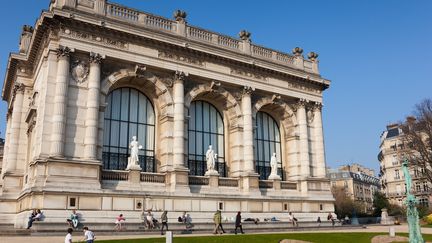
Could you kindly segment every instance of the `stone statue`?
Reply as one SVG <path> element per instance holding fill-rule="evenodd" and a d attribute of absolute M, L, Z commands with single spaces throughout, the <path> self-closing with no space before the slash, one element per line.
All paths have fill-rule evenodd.
<path fill-rule="evenodd" d="M 277 160 L 276 153 L 273 153 L 273 154 L 270 161 L 271 171 L 271 172 L 268 179 L 270 180 L 279 179 L 280 181 L 280 177 L 281 176 L 277 175 Z"/>
<path fill-rule="evenodd" d="M 403 164 L 402 162 L 402 169 L 404 174 L 407 191 L 406 192 L 407 217 L 408 224 L 409 228 L 409 242 L 412 243 L 423 243 L 424 241 L 421 234 L 419 222 L 419 217 L 418 212 L 416 207 L 416 203 L 417 201 L 414 195 L 411 194 L 411 187 L 412 181 L 411 176 L 409 172 L 408 165 L 408 161 L 405 157 Z"/>
<path fill-rule="evenodd" d="M 212 145 L 209 145 L 208 149 L 206 153 L 206 160 L 207 170 L 205 174 L 206 175 L 218 175 L 218 173 L 215 169 L 215 160 L 217 157 L 217 155 L 212 148 Z"/>
<path fill-rule="evenodd" d="M 142 145 L 139 145 L 139 144 L 135 135 L 134 137 L 133 135 L 132 140 L 129 145 L 130 151 L 130 156 L 128 159 L 128 165 L 126 169 L 127 170 L 141 170 L 141 168 L 138 162 L 139 162 L 138 153 L 139 153 L 139 149 L 142 149 Z"/>

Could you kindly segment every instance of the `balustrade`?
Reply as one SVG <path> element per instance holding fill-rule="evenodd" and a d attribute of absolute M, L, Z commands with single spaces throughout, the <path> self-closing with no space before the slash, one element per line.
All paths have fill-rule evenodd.
<path fill-rule="evenodd" d="M 239 183 L 237 178 L 225 178 L 221 177 L 220 179 L 219 177 L 219 186 L 230 187 L 238 187 Z"/>
<path fill-rule="evenodd" d="M 102 170 L 102 175 L 101 173 L 102 180 L 106 180 L 121 181 L 127 181 L 128 179 L 128 173 L 127 171 L 109 170 Z"/>
<path fill-rule="evenodd" d="M 208 177 L 200 176 L 189 176 L 189 184 L 192 185 L 208 185 L 209 183 L 209 179 Z"/>
<path fill-rule="evenodd" d="M 154 16 L 148 15 L 146 16 L 145 25 L 147 26 L 155 28 L 164 30 L 171 31 L 173 30 L 173 24 L 171 20 L 166 19 Z"/>
<path fill-rule="evenodd" d="M 154 173 L 142 172 L 141 171 L 140 177 L 140 181 L 142 182 L 159 183 L 165 183 L 165 174 Z"/>
<path fill-rule="evenodd" d="M 137 22 L 139 17 L 139 12 L 131 9 L 116 5 L 112 4 L 109 4 L 107 8 L 107 13 L 110 17 L 111 16 L 123 19 L 130 21 Z"/>
<path fill-rule="evenodd" d="M 252 47 L 252 54 L 255 55 L 267 58 L 272 58 L 272 50 L 262 47 L 254 45 Z"/>
<path fill-rule="evenodd" d="M 218 44 L 224 46 L 236 49 L 239 49 L 239 41 L 235 39 L 229 37 L 223 36 L 218 36 Z"/>
<path fill-rule="evenodd" d="M 204 30 L 193 27 L 189 27 L 188 30 L 188 36 L 193 38 L 196 39 L 203 40 L 209 42 L 213 41 L 212 40 L 212 33 Z"/>
<path fill-rule="evenodd" d="M 281 189 L 286 190 L 297 190 L 297 183 L 293 182 L 286 182 L 282 181 L 281 184 Z"/>

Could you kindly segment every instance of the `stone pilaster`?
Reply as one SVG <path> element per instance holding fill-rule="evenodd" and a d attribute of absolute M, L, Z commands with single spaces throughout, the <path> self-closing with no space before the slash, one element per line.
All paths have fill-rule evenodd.
<path fill-rule="evenodd" d="M 315 145 L 316 162 L 317 170 L 317 177 L 325 177 L 326 175 L 325 151 L 324 146 L 323 132 L 322 121 L 322 104 L 317 102 L 314 106 L 314 118 L 313 123 L 314 123 Z"/>
<path fill-rule="evenodd" d="M 24 92 L 25 88 L 24 84 L 18 83 L 14 85 L 13 96 L 14 94 L 13 109 L 11 118 L 10 137 L 7 139 L 10 139 L 8 146 L 8 154 L 6 163 L 4 167 L 4 173 L 11 172 L 16 170 L 17 166 L 18 153 L 19 149 L 26 149 L 24 148 L 20 148 L 20 133 L 23 108 Z"/>
<path fill-rule="evenodd" d="M 54 108 L 52 120 L 51 150 L 49 154 L 53 157 L 63 157 L 64 155 L 65 128 L 66 122 L 66 117 L 67 99 L 69 79 L 70 59 L 70 54 L 73 50 L 67 47 L 61 47 L 57 50 L 58 58 L 57 77 L 55 91 L 54 104 Z"/>
<path fill-rule="evenodd" d="M 252 110 L 251 93 L 253 92 L 253 88 L 249 87 L 244 87 L 241 102 L 243 114 L 243 154 L 244 160 L 243 158 L 244 164 L 243 166 L 244 170 L 244 174 L 246 175 L 255 174 L 254 166 L 254 162 L 253 139 L 253 129 Z"/>
<path fill-rule="evenodd" d="M 101 61 L 104 57 L 99 54 L 91 52 L 90 55 L 90 63 L 88 91 L 87 102 L 86 125 L 86 131 L 84 141 L 85 146 L 84 153 L 84 159 L 97 160 L 98 127 L 100 92 Z"/>
<path fill-rule="evenodd" d="M 310 158 L 309 154 L 308 135 L 307 121 L 306 112 L 306 105 L 307 101 L 303 99 L 300 99 L 297 104 L 297 117 L 299 137 L 299 148 L 300 154 L 299 158 L 300 164 L 300 177 L 304 179 L 310 176 Z"/>

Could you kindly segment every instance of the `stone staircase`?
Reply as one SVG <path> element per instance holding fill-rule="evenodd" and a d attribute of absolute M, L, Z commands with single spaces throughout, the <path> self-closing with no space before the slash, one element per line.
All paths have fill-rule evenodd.
<path fill-rule="evenodd" d="M 253 222 L 242 222 L 243 229 L 246 233 L 257 232 L 269 232 L 300 231 L 329 230 L 355 228 L 358 228 L 362 226 L 343 226 L 337 225 L 333 227 L 330 222 L 323 222 L 319 228 L 316 222 L 299 222 L 299 226 L 295 227 L 289 222 L 275 221 L 277 222 L 259 222 L 256 224 Z M 160 230 L 158 228 L 149 230 L 144 227 L 142 223 L 124 223 L 125 229 L 119 232 L 114 230 L 114 223 L 98 223 L 86 223 L 85 225 L 97 235 L 130 235 L 134 234 L 139 235 L 156 235 L 160 234 Z M 34 222 L 31 230 L 17 230 L 16 236 L 25 233 L 33 236 L 64 235 L 68 227 L 66 223 L 62 224 L 56 223 L 39 221 L 41 222 Z M 175 234 L 192 234 L 196 233 L 203 234 L 209 234 L 213 233 L 214 223 L 194 223 L 191 228 L 187 230 L 184 223 L 173 222 L 175 223 L 169 223 L 169 229 Z M 222 224 L 227 233 L 234 233 L 235 226 L 233 222 L 226 222 Z M 83 225 L 81 224 L 76 231 L 81 233 Z M 7 235 L 2 232 L 0 231 L 0 235 Z M 14 231 L 6 231 L 12 233 Z"/>

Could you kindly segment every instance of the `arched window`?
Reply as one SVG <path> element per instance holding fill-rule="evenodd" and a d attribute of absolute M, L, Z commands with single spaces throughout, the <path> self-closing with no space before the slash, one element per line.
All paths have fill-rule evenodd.
<path fill-rule="evenodd" d="M 139 162 L 143 171 L 152 172 L 156 172 L 154 160 L 154 150 L 155 118 L 154 110 L 152 104 L 146 96 L 137 90 L 132 88 L 120 88 L 113 91 L 108 95 L 107 100 L 108 104 L 105 111 L 104 125 L 103 168 L 109 170 L 122 170 L 127 167 L 128 159 L 130 153 L 129 144 L 133 136 L 136 136 L 139 143 L 143 147 L 139 151 Z"/>
<path fill-rule="evenodd" d="M 281 158 L 281 140 L 280 131 L 278 126 L 274 119 L 266 113 L 262 112 L 257 112 L 256 119 L 256 129 L 254 133 L 254 155 L 256 171 L 260 176 L 260 180 L 267 180 L 271 172 L 270 160 L 273 153 L 276 153 L 276 156 L 278 164 L 278 170 L 277 174 L 283 179 L 282 167 Z"/>
<path fill-rule="evenodd" d="M 222 117 L 214 106 L 204 101 L 195 101 L 191 103 L 189 111 L 188 140 L 188 166 L 191 175 L 204 175 L 206 171 L 206 152 L 209 145 L 212 145 L 213 149 L 217 155 L 217 158 L 215 168 L 219 172 L 220 176 L 224 177 L 227 175 L 224 156 L 224 126 Z"/>

